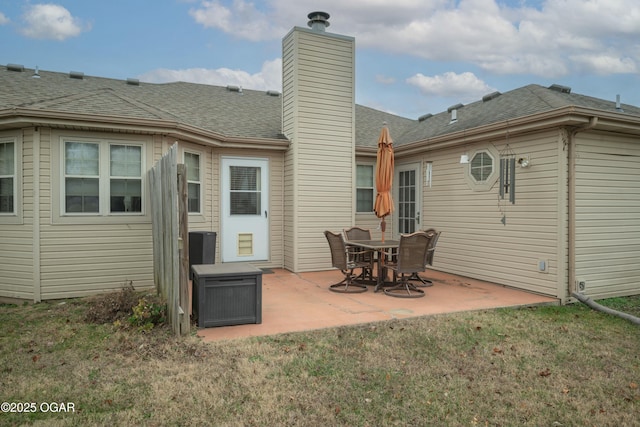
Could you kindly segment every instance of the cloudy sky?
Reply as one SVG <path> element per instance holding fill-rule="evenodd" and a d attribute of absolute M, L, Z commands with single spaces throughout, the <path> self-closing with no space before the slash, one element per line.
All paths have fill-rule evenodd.
<path fill-rule="evenodd" d="M 247 89 L 281 90 L 281 40 L 293 26 L 306 27 L 308 12 L 319 10 L 331 13 L 329 32 L 352 36 L 356 39 L 356 103 L 412 118 L 442 111 L 455 104 L 472 102 L 493 91 L 505 92 L 532 83 L 547 86 L 556 83 L 571 87 L 574 92 L 614 101 L 619 93 L 623 102 L 640 106 L 640 2 L 633 0 L 241 0 L 54 0 L 46 3 L 35 0 L 0 0 L 0 64 L 21 64 L 28 68 L 65 72 L 82 71 L 85 75 L 124 79 L 131 77 L 158 83 L 178 80 L 219 85 L 239 85 Z"/>

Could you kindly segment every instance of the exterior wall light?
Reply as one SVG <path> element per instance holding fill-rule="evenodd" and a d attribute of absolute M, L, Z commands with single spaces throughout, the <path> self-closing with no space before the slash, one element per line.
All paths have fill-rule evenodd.
<path fill-rule="evenodd" d="M 463 164 L 468 164 L 469 162 L 469 155 L 466 153 L 465 153 L 461 155 L 460 159 L 460 163 Z"/>
<path fill-rule="evenodd" d="M 522 157 L 518 158 L 517 162 L 520 166 L 522 168 L 526 168 L 530 166 L 530 161 L 528 156 L 524 156 L 526 157 Z"/>

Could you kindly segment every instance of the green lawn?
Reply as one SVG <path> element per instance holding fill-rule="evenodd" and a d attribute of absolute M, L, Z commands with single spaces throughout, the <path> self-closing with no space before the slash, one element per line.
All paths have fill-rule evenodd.
<path fill-rule="evenodd" d="M 0 425 L 85 426 L 89 425 L 126 426 L 519 426 L 640 426 L 640 327 L 619 318 L 576 305 L 459 313 L 230 341 L 203 343 L 195 336 L 177 340 L 163 326 L 149 331 L 87 322 L 87 312 L 96 311 L 96 303 L 83 299 L 27 305 L 0 305 L 0 401 L 9 403 L 0 415 Z M 598 302 L 640 317 L 640 297 L 610 299 Z"/>

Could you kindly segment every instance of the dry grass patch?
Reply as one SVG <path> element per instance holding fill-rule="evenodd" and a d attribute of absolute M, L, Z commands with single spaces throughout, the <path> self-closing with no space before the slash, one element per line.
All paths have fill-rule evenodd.
<path fill-rule="evenodd" d="M 82 426 L 86 425 L 215 426 L 285 425 L 290 426 L 392 426 L 396 425 L 501 426 L 608 426 L 635 425 L 640 417 L 640 329 L 623 320 L 576 306 L 464 313 L 213 343 L 202 343 L 198 338 L 176 339 L 165 326 L 147 331 L 86 322 L 86 314 L 91 308 L 86 299 L 24 306 L 0 306 L 0 396 L 4 402 L 73 402 L 74 413 L 0 413 L 0 425 Z M 617 309 L 639 307 L 640 297 L 619 300 Z"/>

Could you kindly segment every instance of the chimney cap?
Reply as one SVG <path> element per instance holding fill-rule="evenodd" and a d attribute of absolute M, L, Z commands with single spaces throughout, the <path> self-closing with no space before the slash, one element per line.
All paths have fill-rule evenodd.
<path fill-rule="evenodd" d="M 308 25 L 312 30 L 323 31 L 331 25 L 328 21 L 330 14 L 322 11 L 315 11 L 308 14 Z"/>

